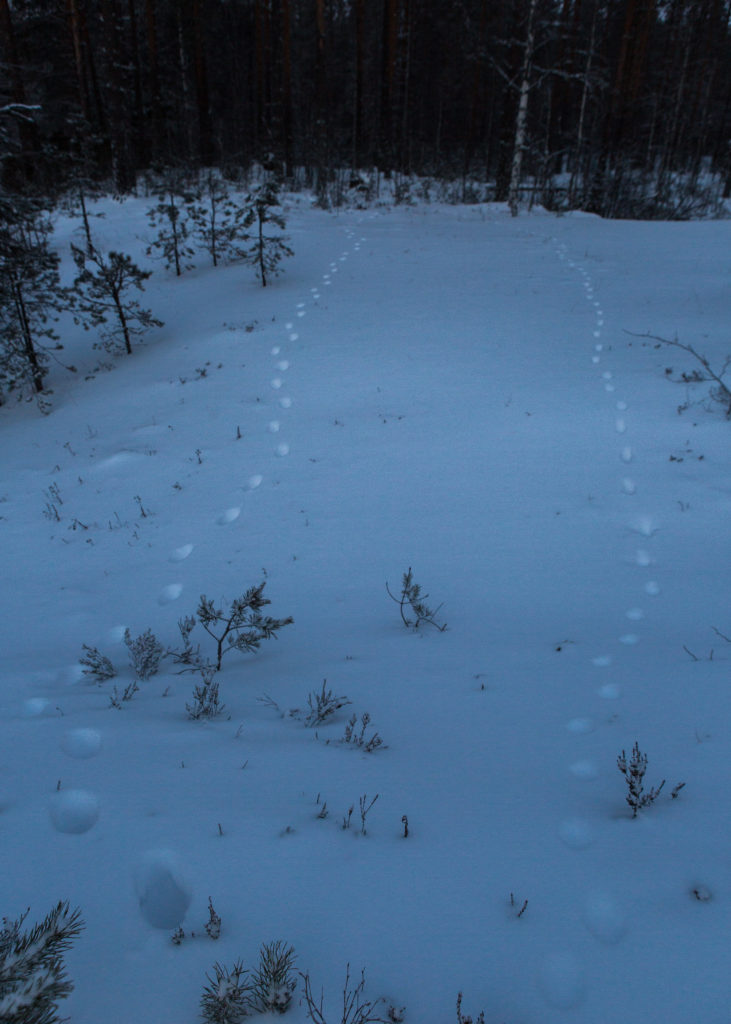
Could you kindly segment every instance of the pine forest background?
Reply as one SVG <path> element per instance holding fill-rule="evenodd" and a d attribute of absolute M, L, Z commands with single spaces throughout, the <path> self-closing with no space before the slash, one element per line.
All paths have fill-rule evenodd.
<path fill-rule="evenodd" d="M 700 214 L 731 192 L 731 4 L 722 0 L 450 0 L 8 0 L 0 0 L 3 180 L 5 194 L 31 190 L 49 197 L 81 179 L 132 192 L 141 172 L 166 167 L 218 167 L 232 176 L 259 163 L 294 187 L 313 187 L 324 202 L 334 202 L 362 169 L 398 179 L 417 174 L 452 183 L 459 201 L 469 200 L 476 181 L 490 186 L 487 198 L 516 204 L 527 197 L 553 209 L 580 208 L 606 216 L 685 217 Z"/>

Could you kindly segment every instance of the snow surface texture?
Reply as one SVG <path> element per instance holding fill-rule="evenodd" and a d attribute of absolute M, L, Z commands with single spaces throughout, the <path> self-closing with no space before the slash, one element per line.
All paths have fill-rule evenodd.
<path fill-rule="evenodd" d="M 730 648 L 729 609 L 730 426 L 717 411 L 676 407 L 707 393 L 665 379 L 694 368 L 683 355 L 624 333 L 647 331 L 693 344 L 719 366 L 730 349 L 731 223 L 647 224 L 533 214 L 513 221 L 501 207 L 437 207 L 326 214 L 292 198 L 288 228 L 296 254 L 276 284 L 263 291 L 242 266 L 151 278 L 144 299 L 166 325 L 110 373 L 96 372 L 88 337 L 64 329 L 64 360 L 80 367 L 76 378 L 54 372 L 54 412 L 42 418 L 32 404 L 0 408 L 3 671 L 0 681 L 0 914 L 38 919 L 62 897 L 81 907 L 87 927 L 66 958 L 76 989 L 62 1009 L 76 1024 L 193 1023 L 213 961 L 255 965 L 260 945 L 278 938 L 292 944 L 334 1024 L 347 961 L 355 978 L 365 966 L 368 997 L 388 996 L 414 1024 L 450 1024 L 461 989 L 464 1012 L 507 1024 L 728 1023 Z M 165 647 L 178 643 L 176 621 L 195 610 L 200 595 L 229 600 L 264 578 L 273 615 L 296 620 L 254 655 L 227 654 L 219 677 L 226 713 L 214 721 L 192 722 L 184 713 L 195 681 L 169 662 L 118 710 L 108 699 L 132 683 L 123 633 L 152 629 Z M 407 631 L 388 595 L 409 565 L 450 629 Z M 145 200 L 100 204 L 99 242 L 142 254 Z M 632 820 L 616 758 L 637 741 L 649 759 L 647 787 L 668 781 L 658 800 Z M 266 693 L 283 710 L 304 706 L 323 681 L 352 702 L 315 730 L 257 700 Z M 370 754 L 339 743 L 351 712 L 367 713 L 386 746 Z M 84 642 L 111 658 L 120 675 L 98 686 L 78 664 Z M 217 943 L 205 935 L 209 896 L 223 923 Z M 286 1019 L 304 1024 L 300 984 Z M 378 794 L 361 835 L 358 807 Z M 187 937 L 176 947 L 169 936 L 181 923 Z M 62 244 L 74 226 L 60 221 Z"/>

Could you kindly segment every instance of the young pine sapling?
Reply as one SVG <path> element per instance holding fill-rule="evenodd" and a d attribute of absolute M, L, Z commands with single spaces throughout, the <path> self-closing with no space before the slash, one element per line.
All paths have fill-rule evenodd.
<path fill-rule="evenodd" d="M 94 347 L 104 347 L 107 351 L 132 353 L 132 338 L 140 336 L 152 327 L 164 325 L 129 295 L 130 287 L 142 291 L 144 282 L 151 276 L 151 272 L 141 270 L 128 255 L 114 251 L 104 254 L 95 247 L 84 250 L 72 244 L 71 248 L 78 272 L 73 288 L 75 294 L 74 319 L 86 329 L 101 327 L 102 342 Z"/>
<path fill-rule="evenodd" d="M 110 659 L 105 656 L 96 648 L 84 644 L 82 645 L 84 653 L 79 661 L 83 668 L 83 675 L 91 676 L 97 683 L 101 683 L 115 677 L 117 673 Z"/>
<path fill-rule="evenodd" d="M 216 642 L 216 655 L 215 670 L 220 671 L 223 656 L 231 650 L 236 650 L 249 652 L 258 649 L 262 640 L 276 637 L 278 630 L 294 621 L 292 617 L 277 619 L 262 615 L 261 609 L 272 602 L 262 595 L 266 584 L 264 581 L 232 601 L 230 606 L 216 608 L 213 601 L 202 595 L 197 611 L 198 620 L 209 635 Z"/>
<path fill-rule="evenodd" d="M 286 236 L 268 233 L 264 226 L 272 224 L 282 229 L 287 225 L 281 210 L 278 184 L 270 179 L 252 191 L 245 199 L 246 214 L 243 223 L 245 228 L 255 227 L 254 241 L 245 252 L 244 258 L 253 265 L 262 285 L 266 287 L 268 278 L 279 273 L 279 264 L 284 257 L 292 256 L 293 252 L 286 243 Z"/>
<path fill-rule="evenodd" d="M 438 606 L 435 610 L 431 610 L 426 603 L 428 595 L 422 594 L 420 585 L 414 582 L 411 566 L 408 571 L 403 574 L 401 591 L 398 596 L 394 595 L 386 582 L 387 592 L 393 601 L 398 604 L 402 620 L 405 626 L 416 630 L 422 622 L 427 622 L 442 632 L 447 629 L 446 623 L 441 625 L 437 623 L 436 616 L 443 605 Z M 414 619 L 408 618 L 408 610 L 416 617 Z"/>
<path fill-rule="evenodd" d="M 258 967 L 251 976 L 251 991 L 250 1002 L 252 1013 L 267 1013 L 276 1012 L 282 1014 L 288 1009 L 297 983 L 293 973 L 296 958 L 294 948 L 278 941 L 262 945 Z"/>
<path fill-rule="evenodd" d="M 160 662 L 164 654 L 164 649 L 155 636 L 149 628 L 139 636 L 133 639 L 128 628 L 124 632 L 124 641 L 129 651 L 130 663 L 135 673 L 136 678 L 145 682 L 159 671 Z"/>
<path fill-rule="evenodd" d="M 636 741 L 629 759 L 623 749 L 617 760 L 617 765 L 624 777 L 628 787 L 626 801 L 632 810 L 632 818 L 636 818 L 640 810 L 650 806 L 659 795 L 665 784 L 664 779 L 657 788 L 651 788 L 648 792 L 644 792 L 644 777 L 646 772 L 648 761 L 647 755 L 640 751 L 638 743 Z"/>
<path fill-rule="evenodd" d="M 193 231 L 196 242 L 210 255 L 214 268 L 221 262 L 247 258 L 246 244 L 248 237 L 246 223 L 247 209 L 231 199 L 226 182 L 213 171 L 209 169 L 188 206 L 188 214 L 194 226 Z"/>
<path fill-rule="evenodd" d="M 146 251 L 149 257 L 156 249 L 164 260 L 167 268 L 175 267 L 176 276 L 180 276 L 184 269 L 192 269 L 193 263 L 187 262 L 195 252 L 188 242 L 187 209 L 193 198 L 193 193 L 184 175 L 176 170 L 167 170 L 162 176 L 156 193 L 158 201 L 156 205 L 148 210 L 148 219 L 150 226 L 158 232 Z"/>
<path fill-rule="evenodd" d="M 238 959 L 230 970 L 217 962 L 213 967 L 213 977 L 206 975 L 208 983 L 205 987 L 201 1001 L 201 1015 L 206 1024 L 241 1024 L 248 1015 L 250 1006 L 249 999 L 251 986 L 248 980 L 248 973 L 244 967 L 242 961 Z"/>
<path fill-rule="evenodd" d="M 25 932 L 21 930 L 28 912 L 13 922 L 4 917 L 0 931 L 0 1021 L 4 1024 L 60 1024 L 57 1002 L 69 995 L 74 987 L 66 974 L 63 955 L 84 927 L 79 908 L 72 911 L 68 902 L 60 901 L 44 920 Z"/>

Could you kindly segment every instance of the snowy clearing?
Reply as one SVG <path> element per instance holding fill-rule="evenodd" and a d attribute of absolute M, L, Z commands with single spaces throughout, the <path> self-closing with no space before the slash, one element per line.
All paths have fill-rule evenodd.
<path fill-rule="evenodd" d="M 356 981 L 365 967 L 367 997 L 402 1007 L 413 1024 L 453 1023 L 459 990 L 464 1012 L 506 1024 L 729 1023 L 728 932 L 731 865 L 728 795 L 731 712 L 728 576 L 731 552 L 731 427 L 718 406 L 703 408 L 708 384 L 672 384 L 667 378 L 697 369 L 687 355 L 633 335 L 678 336 L 720 367 L 731 350 L 731 223 L 633 223 L 536 213 L 513 220 L 501 207 L 422 207 L 324 213 L 293 196 L 287 225 L 295 255 L 274 285 L 262 290 L 245 267 L 199 268 L 177 280 L 158 268 L 145 291 L 145 302 L 166 325 L 110 371 L 85 380 L 97 360 L 87 336 L 67 330 L 64 360 L 79 366 L 75 378 L 52 370 L 53 412 L 43 418 L 32 404 L 0 408 L 3 668 L 0 680 L 0 913 L 37 920 L 62 898 L 81 908 L 87 927 L 66 957 L 75 990 L 60 1009 L 76 1024 L 193 1023 L 212 964 L 255 966 L 262 942 L 289 942 L 336 1024 L 347 962 Z M 185 711 L 196 680 L 169 660 L 117 709 L 109 701 L 134 682 L 123 637 L 151 629 L 165 648 L 180 644 L 177 619 L 194 613 L 201 595 L 228 602 L 265 578 L 270 614 L 295 620 L 254 654 L 228 653 L 218 676 L 225 713 L 212 721 L 191 721 Z M 405 628 L 389 595 L 410 566 L 448 630 Z M 105 204 L 100 237 L 139 256 L 144 249 L 144 200 Z M 616 757 L 637 743 L 648 757 L 647 788 L 667 782 L 656 801 L 632 818 Z M 315 728 L 288 714 L 323 686 L 351 701 Z M 367 713 L 384 744 L 371 752 L 342 741 L 349 718 Z M 99 686 L 81 672 L 82 644 L 98 648 L 120 673 Z M 223 922 L 218 941 L 205 935 L 209 897 Z M 286 1020 L 306 1021 L 301 979 Z M 61 222 L 56 236 L 67 251 L 72 224 Z M 360 800 L 376 798 L 361 830 Z M 180 923 L 187 937 L 176 947 L 170 935 Z M 192 640 L 211 645 L 198 625 Z"/>

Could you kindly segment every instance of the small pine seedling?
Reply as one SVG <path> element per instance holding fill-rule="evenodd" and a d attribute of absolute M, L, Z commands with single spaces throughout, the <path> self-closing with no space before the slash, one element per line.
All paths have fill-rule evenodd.
<path fill-rule="evenodd" d="M 150 629 L 133 639 L 129 629 L 127 628 L 124 635 L 124 641 L 129 651 L 130 661 L 136 676 L 139 680 L 146 681 L 158 672 L 160 661 L 164 654 L 164 649 Z"/>
<path fill-rule="evenodd" d="M 117 673 L 111 661 L 105 656 L 101 654 L 97 648 L 82 644 L 84 653 L 78 662 L 84 667 L 82 675 L 92 676 L 95 681 L 100 684 L 107 680 L 115 677 Z"/>
<path fill-rule="evenodd" d="M 294 948 L 279 941 L 262 945 L 260 952 L 259 966 L 252 975 L 250 1005 L 254 1013 L 267 1013 L 271 1012 L 284 1013 L 289 1007 L 296 985 L 296 980 L 293 976 L 294 965 L 296 960 Z"/>
<path fill-rule="evenodd" d="M 434 611 L 428 607 L 426 603 L 428 595 L 422 594 L 420 585 L 414 582 L 412 570 L 410 566 L 408 571 L 403 574 L 401 592 L 397 597 L 392 592 L 386 582 L 386 588 L 389 595 L 399 606 L 402 621 L 407 628 L 417 629 L 422 622 L 427 622 L 442 632 L 447 629 L 446 623 L 440 625 L 435 618 L 442 606 L 440 604 Z M 414 620 L 408 617 L 408 609 L 414 616 Z"/>
<path fill-rule="evenodd" d="M 205 987 L 201 1001 L 201 1015 L 206 1024 L 240 1024 L 248 1014 L 251 986 L 248 980 L 248 973 L 244 967 L 242 961 L 238 959 L 230 970 L 217 962 L 213 967 L 214 977 L 206 975 L 208 983 Z"/>
<path fill-rule="evenodd" d="M 385 745 L 377 731 L 368 738 L 366 738 L 366 731 L 371 719 L 369 712 L 364 712 L 360 718 L 361 726 L 360 731 L 356 730 L 357 720 L 357 716 L 353 714 L 346 725 L 343 737 L 340 742 L 344 744 L 349 744 L 359 748 L 368 753 L 373 752 L 379 748 L 385 749 Z"/>
<path fill-rule="evenodd" d="M 466 1016 L 462 1014 L 461 1010 L 463 994 L 459 991 L 457 999 L 457 1024 L 473 1024 L 473 1020 L 472 1016 Z M 474 1020 L 474 1024 L 485 1024 L 485 1016 L 484 1011 L 481 1011 L 477 1018 Z"/>
<path fill-rule="evenodd" d="M 209 915 L 209 920 L 205 925 L 205 930 L 211 940 L 216 940 L 220 937 L 221 929 L 221 917 L 216 912 L 213 906 L 211 898 L 209 897 L 208 905 Z"/>
<path fill-rule="evenodd" d="M 110 699 L 110 706 L 120 710 L 124 702 L 130 702 L 135 694 L 139 691 L 138 682 L 135 680 L 127 686 L 120 695 L 118 688 L 114 685 Z"/>
<path fill-rule="evenodd" d="M 236 650 L 249 652 L 258 649 L 262 640 L 276 637 L 278 630 L 294 621 L 291 617 L 277 619 L 262 615 L 261 609 L 272 602 L 262 595 L 266 584 L 264 580 L 260 585 L 252 587 L 239 597 L 233 600 L 228 608 L 215 608 L 213 601 L 202 594 L 197 611 L 198 619 L 206 632 L 216 641 L 217 649 L 216 671 L 220 670 L 223 656 L 230 650 Z"/>
<path fill-rule="evenodd" d="M 223 712 L 225 705 L 220 701 L 219 690 L 219 683 L 214 681 L 215 669 L 211 666 L 200 666 L 202 681 L 193 688 L 193 703 L 186 703 L 186 709 L 190 718 L 194 720 L 215 718 Z"/>
<path fill-rule="evenodd" d="M 311 727 L 318 725 L 326 721 L 339 709 L 351 703 L 347 697 L 334 695 L 331 689 L 325 690 L 327 680 L 323 680 L 321 691 L 311 691 L 307 699 L 309 710 L 304 720 L 305 725 Z"/>
<path fill-rule="evenodd" d="M 4 918 L 0 930 L 0 1021 L 4 1024 L 59 1024 L 58 1002 L 70 994 L 74 986 L 66 975 L 63 955 L 84 927 L 79 908 L 71 911 L 68 901 L 60 901 L 41 923 L 34 925 L 27 933 L 21 930 L 28 911 L 14 922 Z"/>
<path fill-rule="evenodd" d="M 626 801 L 632 810 L 632 817 L 636 818 L 640 810 L 650 806 L 659 795 L 665 783 L 664 779 L 656 790 L 653 786 L 648 793 L 644 791 L 644 777 L 646 772 L 648 761 L 647 755 L 640 751 L 638 743 L 635 742 L 631 756 L 628 760 L 624 749 L 617 759 L 617 766 L 624 776 L 628 787 Z"/>

